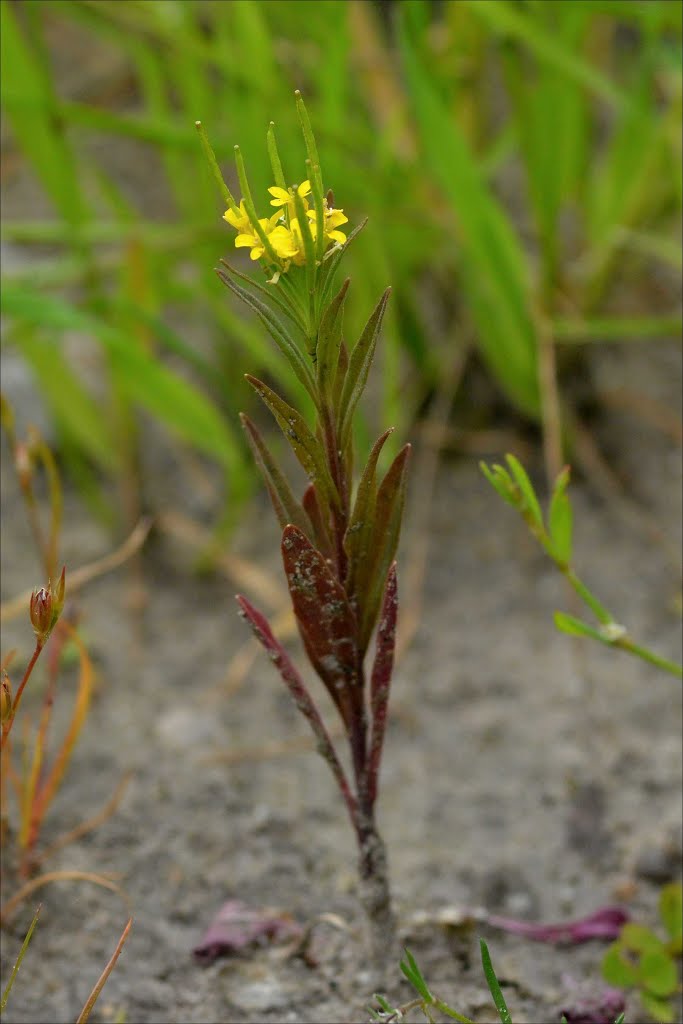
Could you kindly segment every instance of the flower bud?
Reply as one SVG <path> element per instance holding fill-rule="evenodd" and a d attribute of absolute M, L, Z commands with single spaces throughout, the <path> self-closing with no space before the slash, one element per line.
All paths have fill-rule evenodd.
<path fill-rule="evenodd" d="M 37 636 L 45 641 L 48 637 L 53 625 L 53 599 L 51 591 L 51 586 L 48 582 L 48 588 L 42 588 L 38 591 L 33 591 L 30 602 L 30 619 Z"/>
<path fill-rule="evenodd" d="M 2 675 L 2 679 L 0 683 L 0 724 L 4 725 L 11 718 L 13 707 L 12 694 L 8 674 L 3 670 Z"/>

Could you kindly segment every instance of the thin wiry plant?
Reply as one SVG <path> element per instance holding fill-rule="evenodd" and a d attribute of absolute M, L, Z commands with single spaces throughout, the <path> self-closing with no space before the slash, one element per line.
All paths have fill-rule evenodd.
<path fill-rule="evenodd" d="M 224 284 L 258 315 L 310 398 L 316 416 L 313 424 L 262 381 L 247 374 L 247 379 L 273 415 L 310 481 L 299 502 L 252 420 L 242 414 L 243 427 L 264 480 L 282 531 L 281 553 L 293 608 L 308 661 L 328 692 L 342 720 L 350 751 L 350 773 L 344 766 L 308 686 L 262 614 L 243 596 L 238 596 L 240 611 L 273 661 L 296 704 L 315 734 L 318 750 L 333 772 L 356 835 L 359 853 L 360 896 L 370 924 L 371 951 L 379 959 L 390 946 L 394 926 L 385 846 L 377 827 L 376 807 L 396 632 L 397 586 L 395 559 L 404 504 L 409 445 L 402 448 L 380 481 L 377 462 L 392 430 L 386 430 L 374 444 L 353 496 L 353 417 L 367 381 L 390 289 L 381 296 L 356 344 L 348 349 L 343 336 L 343 314 L 349 279 L 335 289 L 335 271 L 361 224 L 347 235 L 340 228 L 349 221 L 324 186 L 316 144 L 304 102 L 297 91 L 296 103 L 307 152 L 305 181 L 289 187 L 281 165 L 272 123 L 267 131 L 267 147 L 275 183 L 269 190 L 274 211 L 267 219 L 257 215 L 239 147 L 234 147 L 242 198 L 237 204 L 223 179 L 200 123 L 200 137 L 228 207 L 223 218 L 238 232 L 234 245 L 248 248 L 264 274 L 262 284 L 225 263 L 217 272 Z M 364 662 L 376 627 L 375 655 L 368 678 Z"/>

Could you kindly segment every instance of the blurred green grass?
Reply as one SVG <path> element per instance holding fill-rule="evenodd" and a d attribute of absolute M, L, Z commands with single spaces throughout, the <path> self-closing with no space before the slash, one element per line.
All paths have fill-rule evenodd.
<path fill-rule="evenodd" d="M 649 340 L 681 331 L 680 308 L 662 308 L 656 278 L 662 267 L 680 271 L 682 44 L 681 6 L 664 0 L 525 0 L 412 0 L 375 4 L 368 0 L 188 2 L 176 0 L 54 0 L 2 1 L 2 105 L 7 132 L 3 160 L 5 176 L 30 174 L 46 199 L 35 219 L 14 217 L 9 202 L 3 211 L 3 240 L 22 255 L 2 281 L 2 311 L 8 315 L 3 344 L 19 351 L 30 367 L 54 418 L 62 454 L 92 496 L 104 480 L 127 474 L 135 460 L 140 408 L 158 419 L 176 438 L 223 468 L 228 523 L 235 521 L 256 480 L 238 428 L 237 411 L 252 404 L 241 373 L 275 376 L 291 399 L 301 401 L 300 386 L 255 323 L 241 315 L 212 272 L 220 256 L 235 257 L 219 197 L 198 143 L 193 122 L 204 122 L 227 178 L 238 193 L 230 156 L 238 141 L 263 213 L 270 179 L 264 136 L 274 120 L 287 178 L 301 180 L 304 154 L 292 94 L 301 87 L 315 127 L 326 182 L 353 224 L 368 215 L 370 223 L 353 247 L 348 311 L 349 333 L 357 332 L 388 282 L 394 286 L 376 378 L 378 399 L 367 413 L 369 433 L 394 423 L 399 439 L 451 367 L 463 333 L 469 332 L 494 385 L 517 412 L 552 433 L 562 394 L 553 350 L 585 342 Z M 111 55 L 114 71 L 95 97 L 79 95 L 56 71 L 62 34 L 70 33 L 80 51 Z M 101 351 L 107 387 L 104 399 L 86 383 L 64 340 L 74 333 Z M 132 148 L 137 194 L 108 158 L 120 144 Z M 453 325 L 437 332 L 432 304 L 445 309 Z M 195 346 L 191 324 L 201 324 L 209 343 Z"/>

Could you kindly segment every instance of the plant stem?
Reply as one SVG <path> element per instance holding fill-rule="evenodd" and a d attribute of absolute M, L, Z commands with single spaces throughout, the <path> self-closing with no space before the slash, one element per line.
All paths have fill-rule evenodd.
<path fill-rule="evenodd" d="M 636 644 L 624 637 L 614 643 L 614 646 L 618 647 L 634 655 L 651 664 L 668 672 L 678 678 L 683 678 L 683 666 L 658 655 L 646 648 Z"/>
<path fill-rule="evenodd" d="M 364 818 L 359 814 L 357 825 L 359 848 L 359 860 L 360 900 L 369 923 L 369 953 L 373 967 L 381 969 L 391 957 L 396 924 L 391 904 L 388 862 L 384 843 L 371 816 Z"/>

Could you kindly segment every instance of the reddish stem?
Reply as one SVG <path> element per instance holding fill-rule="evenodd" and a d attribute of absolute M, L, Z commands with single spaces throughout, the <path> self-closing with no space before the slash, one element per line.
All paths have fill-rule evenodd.
<path fill-rule="evenodd" d="M 23 692 L 45 643 L 41 638 L 37 638 L 34 652 L 25 672 L 16 694 L 12 708 L 12 714 L 3 727 L 0 746 L 4 743 L 11 730 L 12 725 L 18 709 Z"/>

